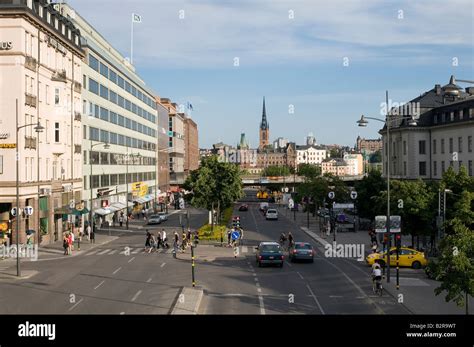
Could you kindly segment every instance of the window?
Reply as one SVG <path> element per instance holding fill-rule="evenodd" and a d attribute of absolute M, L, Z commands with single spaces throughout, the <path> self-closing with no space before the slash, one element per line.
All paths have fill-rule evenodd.
<path fill-rule="evenodd" d="M 117 104 L 117 94 L 111 90 L 110 89 L 109 96 L 109 100 L 114 103 Z"/>
<path fill-rule="evenodd" d="M 106 109 L 102 107 L 100 107 L 100 119 L 105 121 L 109 121 L 109 111 Z"/>
<path fill-rule="evenodd" d="M 110 122 L 114 124 L 117 124 L 117 114 L 113 112 L 110 112 Z"/>
<path fill-rule="evenodd" d="M 119 74 L 118 78 L 118 82 L 119 88 L 120 86 L 123 90 L 124 86 L 124 80 Z"/>
<path fill-rule="evenodd" d="M 435 114 L 433 119 L 433 123 L 436 124 L 438 124 L 438 114 Z"/>
<path fill-rule="evenodd" d="M 119 177 L 119 184 L 125 184 L 125 174 L 120 174 L 118 175 Z"/>
<path fill-rule="evenodd" d="M 445 123 L 446 119 L 446 114 L 444 113 L 442 113 L 441 118 L 441 122 L 444 123 Z"/>
<path fill-rule="evenodd" d="M 109 69 L 109 78 L 113 83 L 117 84 L 117 76 L 116 72 L 111 69 Z"/>
<path fill-rule="evenodd" d="M 90 164 L 95 164 L 93 165 L 99 164 L 100 153 L 99 152 L 91 151 L 89 152 L 90 156 Z"/>
<path fill-rule="evenodd" d="M 123 116 L 122 115 L 118 115 L 118 125 L 122 126 L 122 128 L 125 124 L 125 120 Z"/>
<path fill-rule="evenodd" d="M 99 70 L 99 63 L 98 59 L 93 56 L 94 55 L 89 54 L 89 66 L 93 69 L 98 72 Z"/>
<path fill-rule="evenodd" d="M 99 187 L 99 183 L 100 177 L 99 175 L 95 175 L 91 176 L 91 188 L 97 188 Z"/>
<path fill-rule="evenodd" d="M 127 129 L 131 129 L 131 120 L 128 118 L 126 118 L 125 121 L 125 125 Z"/>
<path fill-rule="evenodd" d="M 472 152 L 472 136 L 468 136 L 468 152 Z"/>
<path fill-rule="evenodd" d="M 441 154 L 444 154 L 445 152 L 445 140 L 443 139 L 441 139 Z"/>
<path fill-rule="evenodd" d="M 109 70 L 107 66 L 105 64 L 101 63 L 100 64 L 100 74 L 107 78 L 109 77 L 108 74 L 109 74 Z"/>
<path fill-rule="evenodd" d="M 421 140 L 420 142 L 419 140 L 419 154 L 423 155 L 426 154 L 426 142 L 425 140 Z"/>
<path fill-rule="evenodd" d="M 118 176 L 117 174 L 113 174 L 111 175 L 110 176 L 110 185 L 113 186 L 118 184 Z"/>
<path fill-rule="evenodd" d="M 87 77 L 84 73 L 83 76 L 83 88 L 86 88 Z"/>
<path fill-rule="evenodd" d="M 438 174 L 437 166 L 437 162 L 435 161 L 433 161 L 433 172 L 434 176 L 437 176 Z"/>
<path fill-rule="evenodd" d="M 124 108 L 125 101 L 123 97 L 119 95 L 118 96 L 118 105 L 123 108 Z"/>
<path fill-rule="evenodd" d="M 464 110 L 462 109 L 458 111 L 459 116 L 459 120 L 463 120 L 464 116 Z"/>
<path fill-rule="evenodd" d="M 108 165 L 109 163 L 109 153 L 101 152 L 100 155 L 100 164 L 103 165 Z"/>
<path fill-rule="evenodd" d="M 433 154 L 436 154 L 437 150 L 436 146 L 437 144 L 437 142 L 435 138 L 433 141 Z"/>
<path fill-rule="evenodd" d="M 58 143 L 60 142 L 60 133 L 59 122 L 55 122 L 55 142 Z"/>
<path fill-rule="evenodd" d="M 422 176 L 426 176 L 426 162 L 419 162 L 419 175 Z"/>
<path fill-rule="evenodd" d="M 449 153 L 453 153 L 453 138 L 449 138 Z"/>
<path fill-rule="evenodd" d="M 89 140 L 95 141 L 99 141 L 99 129 L 91 127 L 89 127 Z"/>
<path fill-rule="evenodd" d="M 127 99 L 125 99 L 125 109 L 130 111 L 131 109 L 131 102 Z"/>
<path fill-rule="evenodd" d="M 108 100 L 109 98 L 109 92 L 108 88 L 103 85 L 100 85 L 100 96 Z"/>
<path fill-rule="evenodd" d="M 117 144 L 117 134 L 115 133 L 110 133 L 110 143 L 113 144 Z"/>
<path fill-rule="evenodd" d="M 55 88 L 55 105 L 59 105 L 60 103 L 60 90 L 59 88 Z"/>
<path fill-rule="evenodd" d="M 87 113 L 87 101 L 85 100 L 83 100 L 83 108 L 82 112 L 85 116 Z"/>
<path fill-rule="evenodd" d="M 454 115 L 455 117 L 454 112 L 455 111 L 451 111 L 450 114 L 450 121 L 454 121 Z"/>
<path fill-rule="evenodd" d="M 87 152 L 85 149 L 83 152 L 83 164 L 86 165 L 87 163 Z"/>
<path fill-rule="evenodd" d="M 125 90 L 130 93 L 131 91 L 131 86 L 129 82 L 127 81 L 125 81 Z"/>
<path fill-rule="evenodd" d="M 49 99 L 49 85 L 46 85 L 45 88 L 45 100 L 47 105 L 49 105 L 50 104 Z"/>
<path fill-rule="evenodd" d="M 462 137 L 458 137 L 458 152 L 461 153 L 462 153 L 463 149 L 463 144 Z"/>
<path fill-rule="evenodd" d="M 89 79 L 89 91 L 97 95 L 99 95 L 99 83 L 94 80 L 90 78 Z"/>
<path fill-rule="evenodd" d="M 100 130 L 100 140 L 101 142 L 108 143 L 109 141 L 109 132 L 104 130 Z"/>
<path fill-rule="evenodd" d="M 406 141 L 403 141 L 403 154 L 406 155 L 407 153 L 407 145 Z"/>

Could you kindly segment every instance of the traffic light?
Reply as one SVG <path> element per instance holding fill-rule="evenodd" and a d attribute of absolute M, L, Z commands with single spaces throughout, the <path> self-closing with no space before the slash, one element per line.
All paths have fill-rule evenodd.
<path fill-rule="evenodd" d="M 232 224 L 232 225 L 234 229 L 236 228 L 240 228 L 240 217 L 236 216 L 237 217 L 233 217 Z"/>
<path fill-rule="evenodd" d="M 396 234 L 395 237 L 395 242 L 397 250 L 400 250 L 401 246 L 401 234 Z"/>

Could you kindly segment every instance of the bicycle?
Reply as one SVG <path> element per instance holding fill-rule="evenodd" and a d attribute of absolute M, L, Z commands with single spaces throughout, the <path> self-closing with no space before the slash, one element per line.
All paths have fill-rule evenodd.
<path fill-rule="evenodd" d="M 374 294 L 381 296 L 382 296 L 383 292 L 383 289 L 381 279 L 373 279 L 373 290 Z"/>

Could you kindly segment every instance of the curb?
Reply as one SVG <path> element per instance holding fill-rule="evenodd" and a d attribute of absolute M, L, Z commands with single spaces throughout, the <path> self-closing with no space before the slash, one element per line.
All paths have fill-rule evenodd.
<path fill-rule="evenodd" d="M 203 290 L 194 288 L 184 287 L 178 295 L 178 298 L 171 312 L 172 315 L 197 315 L 203 296 Z"/>

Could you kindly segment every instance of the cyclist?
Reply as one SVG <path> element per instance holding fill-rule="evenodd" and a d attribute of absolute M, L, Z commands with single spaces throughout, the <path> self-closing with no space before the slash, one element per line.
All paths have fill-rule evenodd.
<path fill-rule="evenodd" d="M 374 292 L 377 288 L 378 290 L 378 285 L 380 285 L 380 282 L 382 277 L 382 273 L 380 265 L 377 261 L 372 267 L 372 276 Z"/>
<path fill-rule="evenodd" d="M 287 238 L 286 237 L 285 233 L 282 233 L 280 236 L 279 242 L 282 248 L 283 246 L 284 248 L 284 245 L 286 241 Z"/>

